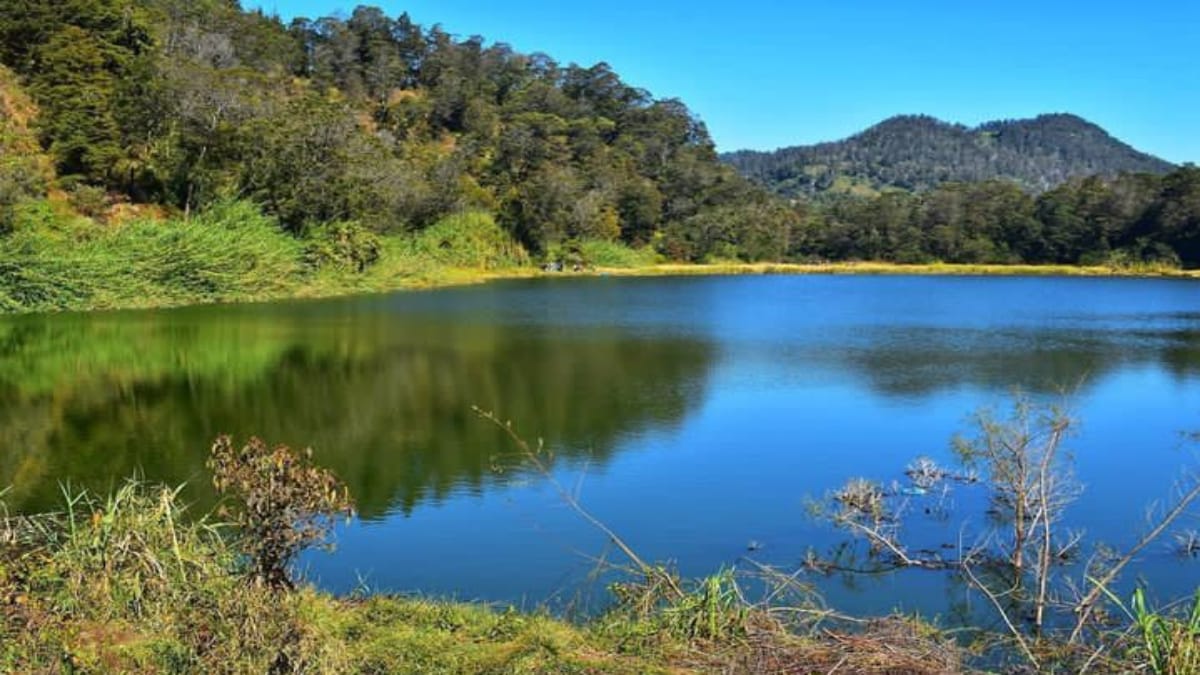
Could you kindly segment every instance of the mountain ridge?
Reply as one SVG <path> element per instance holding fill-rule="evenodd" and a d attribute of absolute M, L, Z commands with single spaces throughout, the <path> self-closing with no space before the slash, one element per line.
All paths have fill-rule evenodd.
<path fill-rule="evenodd" d="M 1092 122 L 1072 113 L 1056 112 L 1029 118 L 992 120 L 972 127 L 921 114 L 895 115 L 844 139 L 808 145 L 789 146 L 772 151 L 744 150 L 721 154 L 721 159 L 752 180 L 785 197 L 814 196 L 829 193 L 873 194 L 894 189 L 921 192 L 949 182 L 975 182 L 994 179 L 1010 179 L 1029 191 L 1042 192 L 1075 178 L 1092 175 L 1113 176 L 1123 173 L 1167 173 L 1176 165 L 1135 149 Z"/>

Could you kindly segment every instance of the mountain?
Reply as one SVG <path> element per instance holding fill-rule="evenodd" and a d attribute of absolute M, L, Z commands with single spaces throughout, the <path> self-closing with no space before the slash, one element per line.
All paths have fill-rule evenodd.
<path fill-rule="evenodd" d="M 1007 179 L 1038 193 L 1073 178 L 1092 175 L 1111 176 L 1129 172 L 1166 173 L 1175 168 L 1172 164 L 1132 148 L 1093 123 L 1071 114 L 1046 114 L 1032 119 L 992 121 L 973 128 L 924 116 L 896 116 L 842 141 L 784 148 L 771 152 L 743 151 L 722 155 L 723 160 L 751 179 L 784 196 L 818 195 L 824 193 L 849 193 L 870 194 L 891 189 L 922 192 L 944 183 Z"/>

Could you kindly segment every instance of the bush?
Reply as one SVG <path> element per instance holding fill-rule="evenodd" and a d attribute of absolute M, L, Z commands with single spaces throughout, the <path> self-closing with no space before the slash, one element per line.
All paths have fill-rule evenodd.
<path fill-rule="evenodd" d="M 619 242 L 591 239 L 579 241 L 573 241 L 555 245 L 548 248 L 546 255 L 547 261 L 560 262 L 568 265 L 575 261 L 585 266 L 620 268 L 633 268 L 653 265 L 659 261 L 659 255 L 650 247 L 636 249 Z"/>
<path fill-rule="evenodd" d="M 379 236 L 355 221 L 340 221 L 311 227 L 306 233 L 308 240 L 304 248 L 304 258 L 306 263 L 314 269 L 318 269 L 331 266 L 361 272 L 378 261 L 382 251 L 382 242 Z"/>
<path fill-rule="evenodd" d="M 255 437 L 238 451 L 229 436 L 221 436 L 213 444 L 208 465 L 213 472 L 213 485 L 220 492 L 232 498 L 234 506 L 233 519 L 239 530 L 241 546 L 251 562 L 255 578 L 271 588 L 292 588 L 289 566 L 303 549 L 325 541 L 337 515 L 352 515 L 352 505 L 346 488 L 333 474 L 312 464 L 310 449 L 302 455 L 282 445 L 271 448 Z"/>
<path fill-rule="evenodd" d="M 478 212 L 465 212 L 446 217 L 416 235 L 412 243 L 413 252 L 416 256 L 432 260 L 447 266 L 468 268 L 495 269 L 520 265 L 528 262 L 528 254 L 505 230 L 498 225 L 490 214 Z"/>

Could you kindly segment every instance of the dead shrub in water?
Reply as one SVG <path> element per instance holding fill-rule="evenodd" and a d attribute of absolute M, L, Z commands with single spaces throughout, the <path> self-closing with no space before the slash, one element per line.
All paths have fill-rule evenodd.
<path fill-rule="evenodd" d="M 294 585 L 287 569 L 303 549 L 326 541 L 336 518 L 352 516 L 353 506 L 345 486 L 330 472 L 311 463 L 311 449 L 301 454 L 284 445 L 270 448 L 257 437 L 238 450 L 229 436 L 221 436 L 213 444 L 208 465 L 213 472 L 213 486 L 221 493 L 231 498 L 233 521 L 239 530 L 241 547 L 250 560 L 256 580 L 271 587 L 290 589 Z"/>

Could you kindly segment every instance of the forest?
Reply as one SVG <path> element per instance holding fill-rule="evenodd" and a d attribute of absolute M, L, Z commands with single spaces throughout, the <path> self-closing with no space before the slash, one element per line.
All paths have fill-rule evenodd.
<path fill-rule="evenodd" d="M 924 191 L 947 182 L 975 182 L 997 179 L 1009 180 L 1030 191 L 1040 192 L 1070 180 L 1094 175 L 1112 178 L 1124 173 L 1167 173 L 1176 168 L 1170 163 L 1137 150 L 1115 138 L 1099 126 L 1072 114 L 1043 114 L 1031 119 L 996 120 L 973 127 L 948 123 L 926 115 L 904 115 L 892 117 L 842 141 L 784 148 L 771 152 L 740 151 L 723 155 L 723 160 L 772 191 L 784 196 L 811 196 L 845 193 L 871 194 L 888 189 Z"/>
<path fill-rule="evenodd" d="M 250 199 L 295 236 L 340 221 L 380 234 L 421 230 L 445 216 L 468 210 L 487 210 L 532 253 L 564 239 L 618 239 L 640 245 L 691 228 L 691 222 L 722 209 L 751 209 L 761 216 L 773 206 L 766 195 L 719 162 L 704 125 L 678 100 L 661 100 L 623 82 L 607 65 L 562 65 L 543 54 L 521 55 L 505 45 L 416 25 L 405 14 L 392 19 L 376 8 L 358 7 L 348 19 L 297 19 L 288 25 L 225 0 L 73 0 L 68 3 L 21 0 L 0 7 L 0 61 L 14 72 L 39 112 L 33 127 L 56 175 L 55 183 L 78 212 L 104 222 L 123 204 L 157 206 L 172 214 L 191 214 L 223 200 Z M 9 210 L 21 198 L 44 196 L 48 176 L 43 166 L 6 164 L 2 191 Z"/>
<path fill-rule="evenodd" d="M 883 260 L 902 263 L 1012 263 L 1098 265 L 1120 268 L 1155 265 L 1195 267 L 1200 264 L 1200 168 L 1188 165 L 1163 176 L 1148 173 L 1124 174 L 1110 180 L 1095 176 L 1071 180 L 1036 196 L 1008 181 L 994 180 L 971 183 L 947 183 L 923 192 L 889 191 L 873 197 L 842 196 L 829 198 L 820 204 L 797 206 L 804 214 L 800 231 L 791 243 L 791 257 L 803 260 Z"/>
<path fill-rule="evenodd" d="M 1074 158 L 1055 144 L 1077 136 L 1078 118 L 1050 116 L 1034 127 L 1000 123 L 974 131 L 953 127 L 952 134 L 983 134 L 1000 148 L 991 169 L 1041 165 L 1048 154 L 1067 158 L 1032 179 L 940 169 L 938 134 L 915 134 L 929 119 L 881 125 L 869 137 L 893 154 L 875 162 L 909 178 L 810 197 L 771 186 L 751 157 L 723 164 L 704 123 L 679 100 L 661 99 L 622 80 L 608 65 L 565 64 L 476 36 L 464 37 L 360 6 L 346 18 L 280 19 L 226 0 L 13 0 L 0 6 L 0 307 L 9 311 L 166 304 L 387 290 L 425 279 L 446 265 L 490 267 L 567 259 L 598 266 L 681 262 L 850 261 L 1200 265 L 1200 180 L 1194 167 L 1175 168 L 1119 144 L 1096 127 L 1083 136 L 1097 150 Z M 977 169 L 989 163 L 961 153 Z"/>

